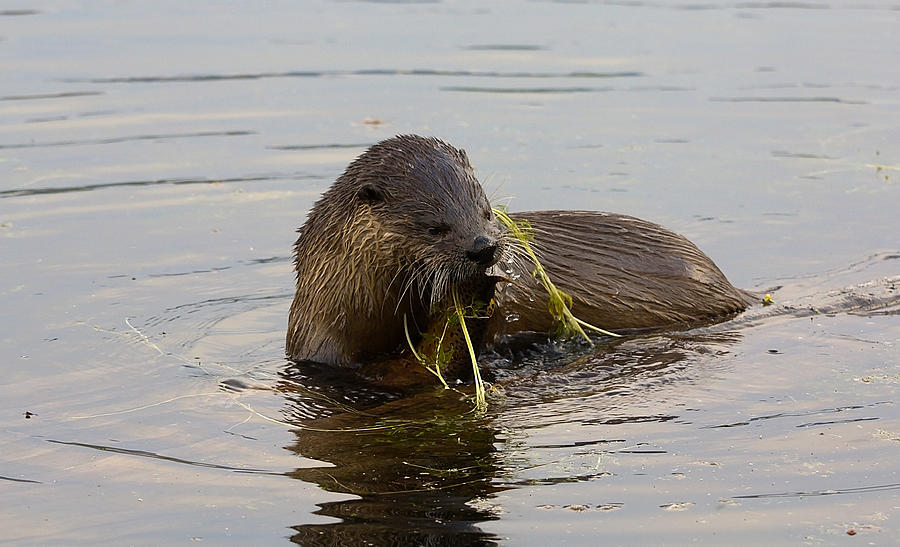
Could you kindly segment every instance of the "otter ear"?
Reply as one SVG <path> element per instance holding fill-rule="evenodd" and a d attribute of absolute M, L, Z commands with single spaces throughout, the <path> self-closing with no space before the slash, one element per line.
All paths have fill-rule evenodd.
<path fill-rule="evenodd" d="M 375 203 L 384 201 L 384 195 L 382 191 L 373 184 L 364 184 L 357 192 L 358 198 L 364 202 L 371 203 Z"/>

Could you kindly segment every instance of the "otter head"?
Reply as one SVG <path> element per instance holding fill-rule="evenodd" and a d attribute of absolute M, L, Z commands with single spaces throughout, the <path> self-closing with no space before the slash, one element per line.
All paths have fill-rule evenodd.
<path fill-rule="evenodd" d="M 377 143 L 352 162 L 310 211 L 295 244 L 296 290 L 290 312 L 286 350 L 293 359 L 337 363 L 359 362 L 391 351 L 405 343 L 405 318 L 410 317 L 415 327 L 426 326 L 435 304 L 444 300 L 452 289 L 474 281 L 476 286 L 487 279 L 486 270 L 497 262 L 506 246 L 500 244 L 503 236 L 483 190 L 464 152 L 436 139 L 413 136 L 400 136 Z"/>
<path fill-rule="evenodd" d="M 374 243 L 389 253 L 398 268 L 401 293 L 414 290 L 426 304 L 433 304 L 443 299 L 456 284 L 479 277 L 499 260 L 501 253 L 501 231 L 482 187 L 476 177 L 465 153 L 437 139 L 414 136 L 400 136 L 378 143 L 352 163 L 338 182 L 351 185 L 357 223 L 376 228 L 380 239 Z"/>

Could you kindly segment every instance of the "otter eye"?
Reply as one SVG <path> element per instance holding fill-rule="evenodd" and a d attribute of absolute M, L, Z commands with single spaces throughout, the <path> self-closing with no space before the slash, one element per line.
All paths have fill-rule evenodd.
<path fill-rule="evenodd" d="M 449 232 L 449 226 L 441 224 L 443 225 L 438 225 L 430 226 L 426 231 L 432 236 L 440 236 L 445 234 Z"/>
<path fill-rule="evenodd" d="M 364 202 L 374 203 L 384 201 L 384 197 L 381 191 L 373 185 L 369 184 L 366 184 L 357 191 L 357 196 Z"/>

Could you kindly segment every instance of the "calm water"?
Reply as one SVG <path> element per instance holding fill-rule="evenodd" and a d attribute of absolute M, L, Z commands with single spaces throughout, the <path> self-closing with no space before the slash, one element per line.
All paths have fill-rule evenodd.
<path fill-rule="evenodd" d="M 900 52 L 900 2 L 416 2 L 142 3 L 6 2 L 0 12 L 0 541 L 28 544 L 299 543 L 310 545 L 630 544 L 839 543 L 893 544 L 900 533 Z M 366 145 L 399 133 L 435 134 L 467 150 L 492 198 L 517 210 L 558 207 L 610 210 L 648 218 L 685 234 L 709 254 L 737 286 L 773 292 L 777 306 L 714 328 L 634 338 L 588 350 L 573 346 L 545 347 L 527 355 L 487 357 L 483 366 L 508 385 L 481 417 L 453 391 L 405 398 L 351 384 L 334 373 L 295 367 L 283 358 L 283 335 L 293 282 L 289 254 L 295 230 L 318 195 Z"/>

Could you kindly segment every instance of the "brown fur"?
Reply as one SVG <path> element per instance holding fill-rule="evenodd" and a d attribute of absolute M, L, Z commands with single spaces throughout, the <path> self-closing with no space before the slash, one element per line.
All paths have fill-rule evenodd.
<path fill-rule="evenodd" d="M 600 328 L 616 331 L 682 326 L 723 318 L 743 310 L 753 298 L 750 294 L 733 287 L 714 263 L 689 240 L 659 225 L 626 215 L 588 211 L 536 211 L 511 214 L 513 220 L 527 220 L 535 231 L 532 246 L 555 285 L 573 297 L 572 313 L 578 318 Z M 553 319 L 548 312 L 548 296 L 542 285 L 530 275 L 534 265 L 524 257 L 514 261 L 509 273 L 517 281 L 502 286 L 497 295 L 498 310 L 489 328 L 489 337 L 523 331 L 550 331 L 554 328 Z"/>
<path fill-rule="evenodd" d="M 522 331 L 550 331 L 554 325 L 547 308 L 547 294 L 531 276 L 532 267 L 510 236 L 500 228 L 465 153 L 437 139 L 401 135 L 376 144 L 354 161 L 312 208 L 295 244 L 296 290 L 289 317 L 285 351 L 291 359 L 346 364 L 376 361 L 406 345 L 403 320 L 405 315 L 414 344 L 422 339 L 420 331 L 439 336 L 435 304 L 446 303 L 452 287 L 483 286 L 487 268 L 499 260 L 516 282 L 498 284 L 497 309 L 491 318 L 474 325 L 473 335 L 488 344 L 497 336 Z M 529 220 L 534 229 L 534 247 L 556 286 L 574 296 L 573 313 L 581 319 L 608 330 L 632 330 L 675 326 L 719 319 L 745 309 L 750 295 L 734 288 L 712 261 L 685 238 L 653 223 L 614 213 L 545 211 L 514 214 L 514 218 Z"/>
<path fill-rule="evenodd" d="M 414 136 L 401 136 L 376 144 L 354 161 L 312 208 L 295 244 L 296 291 L 291 308 L 285 350 L 291 359 L 343 364 L 370 361 L 405 345 L 403 318 L 406 314 L 413 336 L 427 325 L 431 306 L 444 298 L 455 283 L 481 275 L 496 257 L 481 265 L 467 255 L 475 251 L 495 250 L 500 233 L 483 190 L 464 152 L 438 140 Z"/>

